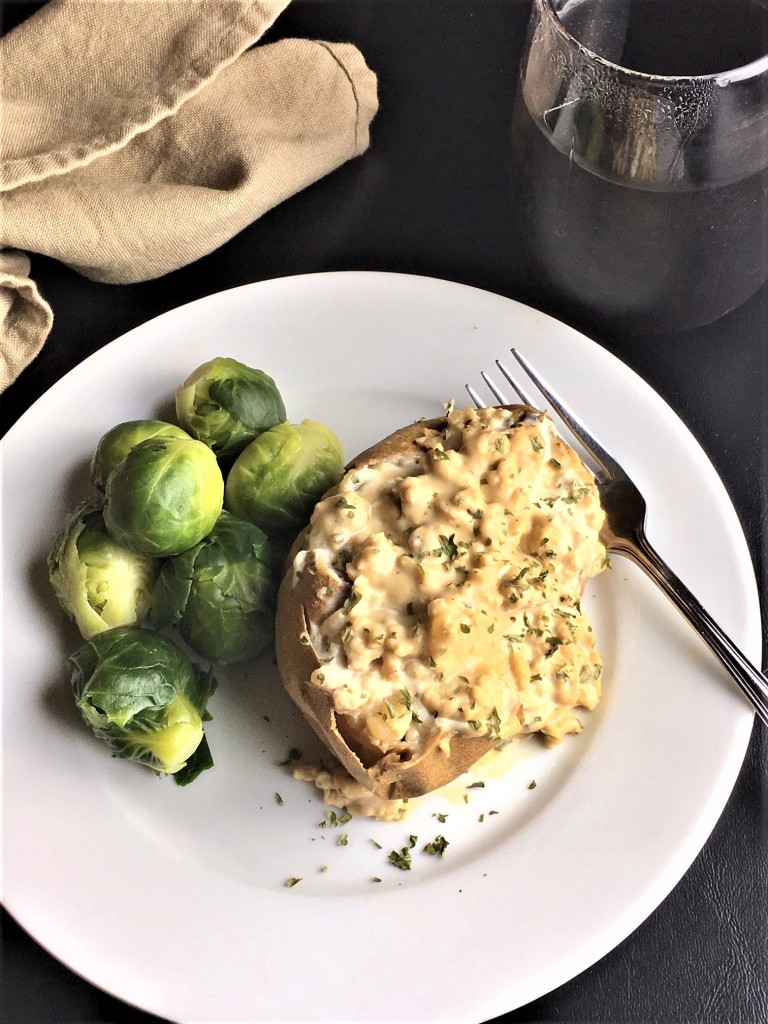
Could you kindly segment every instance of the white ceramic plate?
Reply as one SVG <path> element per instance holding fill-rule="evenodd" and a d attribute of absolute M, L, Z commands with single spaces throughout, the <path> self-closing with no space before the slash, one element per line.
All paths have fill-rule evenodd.
<path fill-rule="evenodd" d="M 308 752 L 314 742 L 283 696 L 271 664 L 222 672 L 207 733 L 217 766 L 184 790 L 140 767 L 112 760 L 79 719 L 70 695 L 65 659 L 80 643 L 49 593 L 44 560 L 52 533 L 87 486 L 87 461 L 100 435 L 119 420 L 169 414 L 174 389 L 198 363 L 227 354 L 272 373 L 283 392 L 290 418 L 324 418 L 342 437 L 349 456 L 415 417 L 436 415 L 513 344 L 522 349 L 621 458 L 649 499 L 651 539 L 755 662 L 761 653 L 758 602 L 747 546 L 723 486 L 696 442 L 661 399 L 615 358 L 564 325 L 505 298 L 450 283 L 410 276 L 343 272 L 277 280 L 214 295 L 155 319 L 100 350 L 60 381 L 17 423 L 2 442 L 4 531 L 4 899 L 9 910 L 40 943 L 80 975 L 132 1004 L 176 1021 L 484 1021 L 550 991 L 599 959 L 639 925 L 684 874 L 723 810 L 745 753 L 752 722 L 751 710 L 693 633 L 640 574 L 622 560 L 595 582 L 588 595 L 606 666 L 604 701 L 580 737 L 567 739 L 555 752 L 524 744 L 504 775 L 491 768 L 481 789 L 461 783 L 425 799 L 406 822 L 383 824 L 357 818 L 341 828 L 320 828 L 326 811 L 312 787 L 293 780 L 283 762 L 292 746 Z M 408 844 L 417 835 L 409 873 L 388 864 L 387 853 Z M 450 842 L 443 859 L 421 851 L 439 833 Z"/>

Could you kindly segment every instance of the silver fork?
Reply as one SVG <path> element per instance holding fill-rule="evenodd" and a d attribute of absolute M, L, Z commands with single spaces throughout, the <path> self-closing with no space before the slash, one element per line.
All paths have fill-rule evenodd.
<path fill-rule="evenodd" d="M 514 347 L 511 353 L 531 380 L 599 467 L 595 476 L 606 518 L 600 537 L 608 551 L 625 556 L 638 565 L 667 596 L 718 658 L 753 705 L 761 721 L 768 726 L 768 677 L 752 664 L 651 545 L 645 534 L 646 502 L 637 487 L 616 460 L 592 436 L 576 416 Z M 539 404 L 529 396 L 506 366 L 497 360 L 498 369 L 525 405 L 540 408 Z M 498 404 L 508 404 L 502 392 L 484 370 L 480 375 Z M 471 385 L 465 387 L 478 409 L 487 405 Z"/>

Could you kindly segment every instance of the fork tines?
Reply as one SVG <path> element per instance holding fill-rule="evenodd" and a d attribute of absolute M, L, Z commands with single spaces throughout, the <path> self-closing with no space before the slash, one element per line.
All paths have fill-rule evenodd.
<path fill-rule="evenodd" d="M 615 461 L 596 440 L 568 406 L 533 368 L 526 358 L 519 353 L 517 349 L 511 348 L 511 353 L 520 366 L 571 432 L 604 470 L 608 472 L 615 467 Z M 506 380 L 513 388 L 524 404 L 537 408 L 539 404 L 523 388 L 508 367 L 497 359 L 496 365 Z M 481 371 L 481 377 L 499 404 L 508 404 L 502 392 L 485 371 Z M 468 393 L 479 409 L 486 404 L 471 385 L 466 385 Z"/>

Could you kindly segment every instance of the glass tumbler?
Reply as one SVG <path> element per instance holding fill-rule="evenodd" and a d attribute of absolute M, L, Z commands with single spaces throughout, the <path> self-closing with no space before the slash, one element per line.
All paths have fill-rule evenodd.
<path fill-rule="evenodd" d="M 682 330 L 711 322 L 746 301 L 768 278 L 768 0 L 534 0 L 514 111 L 513 149 L 524 213 L 525 243 L 534 292 L 557 314 L 569 313 L 582 322 L 616 330 L 657 333 Z"/>

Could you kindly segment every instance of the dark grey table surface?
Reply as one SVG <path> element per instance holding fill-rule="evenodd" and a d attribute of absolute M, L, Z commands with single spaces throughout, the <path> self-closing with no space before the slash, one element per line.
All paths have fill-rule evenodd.
<path fill-rule="evenodd" d="M 720 473 L 739 514 L 753 556 L 765 617 L 768 574 L 768 286 L 720 322 L 675 336 L 614 336 L 575 319 L 564 305 L 543 299 L 520 257 L 521 214 L 509 157 L 511 107 L 529 0 L 294 0 L 268 38 L 292 35 L 356 42 L 379 77 L 381 103 L 368 153 L 276 208 L 213 254 L 158 281 L 122 287 L 94 284 L 49 259 L 33 257 L 33 274 L 57 315 L 46 349 L 1 398 L 2 433 L 61 376 L 102 345 L 157 314 L 210 293 L 262 279 L 328 270 L 387 270 L 433 276 L 474 285 L 538 306 L 579 328 L 622 359 L 658 391 L 694 433 Z M 726 809 L 708 842 L 676 888 L 635 933 L 579 977 L 498 1020 L 568 1024 L 763 1024 L 768 1020 L 768 752 L 765 729 L 756 724 L 745 763 Z M 6 1024 L 81 1022 L 151 1024 L 159 1020 L 89 985 L 53 959 L 6 912 L 2 919 L 0 1018 Z M 4 32 L 32 13 L 40 3 L 2 3 Z"/>

